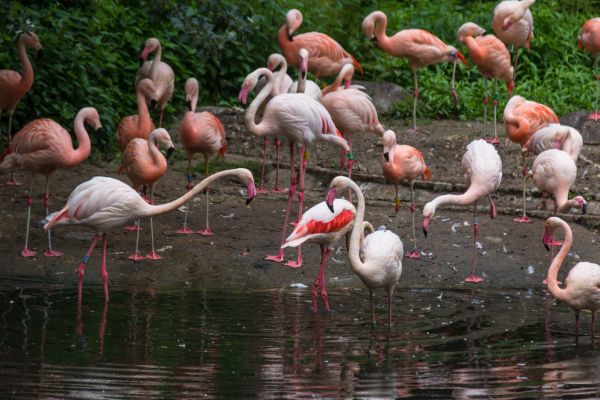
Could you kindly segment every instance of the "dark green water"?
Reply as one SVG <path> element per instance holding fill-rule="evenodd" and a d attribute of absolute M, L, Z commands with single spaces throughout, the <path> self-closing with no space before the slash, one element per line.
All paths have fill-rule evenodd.
<path fill-rule="evenodd" d="M 576 345 L 572 313 L 566 306 L 547 299 L 543 291 L 458 291 L 400 290 L 395 299 L 394 328 L 388 333 L 384 298 L 380 293 L 377 312 L 380 324 L 371 328 L 367 290 L 331 291 L 330 298 L 334 313 L 312 315 L 309 290 L 266 291 L 231 293 L 212 291 L 158 292 L 111 292 L 111 304 L 105 307 L 101 290 L 85 287 L 82 307 L 79 313 L 74 289 L 57 291 L 17 290 L 0 292 L 0 398 L 169 399 L 217 398 L 424 398 L 600 398 L 600 351 L 590 344 L 588 315 L 582 315 L 582 335 Z"/>

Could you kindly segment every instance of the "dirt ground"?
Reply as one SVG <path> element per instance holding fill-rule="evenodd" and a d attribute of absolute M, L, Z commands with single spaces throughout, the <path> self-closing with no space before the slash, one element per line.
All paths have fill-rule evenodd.
<path fill-rule="evenodd" d="M 311 285 L 318 271 L 319 247 L 312 245 L 303 246 L 304 266 L 296 269 L 264 261 L 264 256 L 277 251 L 287 195 L 270 193 L 260 195 L 248 206 L 244 205 L 243 187 L 233 181 L 223 181 L 214 185 L 210 197 L 212 237 L 176 235 L 184 216 L 181 210 L 155 218 L 156 247 L 164 259 L 135 262 L 126 259 L 134 247 L 135 233 L 119 230 L 109 235 L 108 273 L 110 288 L 196 288 L 261 289 L 286 288 L 295 283 Z M 465 186 L 460 161 L 466 144 L 481 135 L 481 123 L 459 121 L 419 121 L 423 130 L 416 134 L 407 134 L 406 122 L 389 119 L 383 123 L 397 132 L 399 142 L 413 145 L 422 151 L 433 174 L 433 181 L 416 184 L 417 220 L 417 241 L 423 255 L 420 260 L 404 259 L 400 287 L 429 287 L 446 288 L 469 287 L 463 280 L 471 268 L 472 230 L 470 208 L 441 208 L 431 223 L 429 238 L 424 238 L 420 230 L 422 205 L 441 193 L 464 191 Z M 529 185 L 528 197 L 533 223 L 519 224 L 512 222 L 521 205 L 520 148 L 503 140 L 498 148 L 503 161 L 503 184 L 495 195 L 500 213 L 495 221 L 484 215 L 487 205 L 482 202 L 479 233 L 478 268 L 486 279 L 482 286 L 526 289 L 540 286 L 550 262 L 541 240 L 544 219 L 552 207 L 541 211 L 541 195 Z M 2 226 L 0 230 L 0 283 L 4 286 L 74 286 L 77 280 L 75 271 L 94 233 L 83 227 L 61 227 L 53 231 L 54 247 L 64 252 L 61 258 L 47 258 L 41 255 L 48 246 L 39 222 L 44 215 L 42 203 L 43 178 L 37 177 L 32 214 L 31 247 L 38 251 L 38 257 L 26 259 L 19 255 L 24 243 L 24 223 L 26 215 L 26 199 L 30 177 L 23 171 L 17 177 L 27 184 L 20 187 L 0 187 Z M 591 161 L 600 159 L 598 147 L 585 145 L 579 163 L 578 179 L 572 191 L 589 199 L 589 214 L 569 216 L 576 242 L 568 258 L 569 267 L 580 260 L 597 261 L 600 187 L 600 166 Z M 378 161 L 380 148 L 375 137 L 355 135 L 354 140 L 355 166 L 354 177 L 361 186 L 367 199 L 367 217 L 376 227 L 383 224 L 394 229 L 393 186 L 385 184 Z M 262 141 L 245 133 L 242 110 L 216 109 L 224 124 L 229 142 L 228 163 L 241 166 L 260 161 Z M 339 168 L 339 149 L 320 142 L 310 155 L 305 202 L 307 208 L 323 200 L 329 182 Z M 118 161 L 100 167 L 88 162 L 66 171 L 58 171 L 51 179 L 51 210 L 60 209 L 75 186 L 93 176 L 108 175 L 127 181 L 127 177 L 117 175 Z M 166 175 L 157 184 L 156 203 L 166 202 L 184 193 L 187 161 L 179 148 Z M 328 266 L 327 286 L 346 287 L 363 285 L 350 269 L 343 243 L 338 243 Z M 399 215 L 398 232 L 406 249 L 412 247 L 408 187 L 402 186 L 400 191 L 403 202 Z M 197 230 L 203 227 L 205 198 L 202 194 L 191 203 L 189 221 L 191 227 Z M 100 284 L 100 247 L 86 266 L 85 284 Z M 145 254 L 150 248 L 149 221 L 142 221 L 141 250 Z M 285 142 L 282 147 L 282 183 L 287 186 L 289 151 Z M 273 165 L 269 163 L 267 187 L 271 188 L 274 175 Z M 177 141 L 177 129 L 174 123 L 170 132 Z M 287 250 L 286 255 L 294 258 L 295 251 Z M 499 124 L 499 136 L 505 136 Z M 269 161 L 273 149 L 270 140 Z"/>

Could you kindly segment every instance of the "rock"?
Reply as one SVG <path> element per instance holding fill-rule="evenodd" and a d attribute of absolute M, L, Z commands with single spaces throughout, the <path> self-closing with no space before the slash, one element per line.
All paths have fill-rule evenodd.
<path fill-rule="evenodd" d="M 353 84 L 364 86 L 365 90 L 371 97 L 378 113 L 385 114 L 393 111 L 396 103 L 405 101 L 411 98 L 411 93 L 405 89 L 395 84 L 386 82 L 380 83 L 364 81 L 359 81 L 353 80 Z"/>
<path fill-rule="evenodd" d="M 559 119 L 561 124 L 573 127 L 581 133 L 585 144 L 600 144 L 600 121 L 594 121 L 587 119 L 587 118 L 591 111 L 577 111 L 579 112 L 570 113 Z"/>

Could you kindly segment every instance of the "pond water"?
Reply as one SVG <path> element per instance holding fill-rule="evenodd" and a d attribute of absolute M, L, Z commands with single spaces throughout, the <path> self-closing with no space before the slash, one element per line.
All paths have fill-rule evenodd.
<path fill-rule="evenodd" d="M 83 304 L 78 308 L 75 290 L 45 291 L 31 289 L 0 292 L 0 398 L 181 399 L 206 398 L 371 398 L 600 398 L 600 352 L 592 345 L 589 334 L 590 314 L 582 314 L 582 334 L 576 342 L 573 313 L 564 305 L 552 301 L 543 290 L 518 291 L 448 290 L 399 290 L 395 298 L 394 325 L 390 331 L 386 322 L 386 299 L 382 293 L 376 293 L 378 325 L 371 325 L 367 290 L 359 289 L 330 291 L 333 312 L 312 314 L 309 290 L 279 290 L 233 293 L 210 291 L 154 292 L 111 292 L 111 303 L 105 307 L 102 290 L 85 286 Z"/>

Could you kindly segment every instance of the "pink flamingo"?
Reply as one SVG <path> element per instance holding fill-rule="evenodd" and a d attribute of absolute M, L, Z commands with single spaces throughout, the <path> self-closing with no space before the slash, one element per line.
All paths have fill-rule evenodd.
<path fill-rule="evenodd" d="M 487 105 L 489 101 L 487 86 L 487 79 L 494 79 L 495 91 L 493 103 L 494 109 L 494 138 L 485 139 L 492 144 L 499 144 L 497 133 L 497 106 L 499 98 L 498 89 L 498 79 L 502 80 L 506 82 L 508 92 L 511 97 L 514 89 L 513 70 L 510 59 L 510 54 L 503 42 L 493 35 L 484 35 L 486 30 L 471 22 L 467 22 L 460 27 L 457 34 L 457 38 L 459 42 L 464 44 L 468 47 L 470 56 L 484 79 L 484 115 L 483 119 L 484 131 L 487 120 Z"/>
<path fill-rule="evenodd" d="M 370 98 L 366 93 L 354 88 L 347 89 L 330 91 L 323 99 L 322 103 L 330 114 L 339 131 L 342 133 L 348 142 L 350 150 L 347 154 L 348 165 L 347 168 L 349 177 L 351 178 L 354 156 L 352 152 L 352 137 L 353 133 L 362 134 L 372 133 L 382 138 L 384 129 L 378 119 L 377 111 Z M 341 69 L 339 76 L 345 76 L 352 73 L 350 71 L 354 68 L 351 64 L 347 64 Z M 344 169 L 346 158 L 345 151 L 342 156 L 341 165 L 342 173 Z"/>
<path fill-rule="evenodd" d="M 151 79 L 155 85 L 158 104 L 160 107 L 160 112 L 159 127 L 162 127 L 163 117 L 164 110 L 172 97 L 174 89 L 174 73 L 171 67 L 167 64 L 161 61 L 162 49 L 159 40 L 155 38 L 149 38 L 145 43 L 144 47 L 139 57 L 141 65 L 136 75 L 136 83 L 142 79 L 147 78 Z M 146 61 L 149 54 L 156 52 L 153 61 Z"/>
<path fill-rule="evenodd" d="M 519 144 L 523 147 L 535 132 L 542 128 L 546 127 L 552 123 L 559 123 L 558 118 L 551 108 L 547 106 L 533 101 L 529 101 L 520 96 L 513 96 L 508 102 L 503 113 L 505 129 L 507 137 L 513 142 Z M 529 223 L 532 221 L 527 217 L 526 210 L 526 179 L 528 172 L 525 161 L 525 154 L 523 151 L 521 159 L 523 168 L 522 170 L 523 180 L 523 209 L 522 216 L 514 219 L 515 222 L 524 223 Z"/>
<path fill-rule="evenodd" d="M 555 148 L 564 151 L 569 154 L 573 161 L 576 162 L 583 145 L 583 139 L 581 134 L 574 128 L 564 125 L 553 123 L 546 127 L 538 130 L 532 134 L 527 142 L 523 145 L 522 152 L 531 152 L 536 155 L 546 150 Z"/>
<path fill-rule="evenodd" d="M 255 194 L 255 187 L 251 172 L 246 169 L 240 168 L 218 172 L 200 182 L 192 189 L 179 198 L 168 203 L 160 205 L 150 205 L 132 188 L 120 181 L 109 177 L 95 177 L 77 186 L 70 195 L 65 206 L 61 210 L 50 215 L 44 229 L 48 230 L 56 225 L 81 225 L 91 227 L 96 233 L 91 245 L 78 268 L 79 288 L 78 292 L 80 300 L 82 289 L 82 280 L 85 267 L 98 241 L 102 235 L 103 248 L 101 270 L 105 294 L 105 301 L 109 301 L 106 266 L 107 244 L 107 235 L 109 231 L 123 226 L 132 221 L 142 218 L 155 216 L 169 212 L 183 205 L 213 182 L 227 176 L 237 176 L 247 187 L 247 204 L 252 200 Z"/>
<path fill-rule="evenodd" d="M 310 60 L 308 64 L 308 70 L 318 78 L 325 76 L 332 76 L 338 73 L 343 65 L 349 63 L 353 64 L 362 74 L 363 72 L 361 65 L 354 57 L 344 50 L 342 46 L 332 38 L 325 34 L 317 32 L 307 32 L 293 37 L 294 32 L 300 27 L 303 21 L 302 13 L 296 9 L 290 9 L 286 15 L 286 24 L 282 25 L 278 33 L 278 42 L 283 54 L 288 62 L 290 66 L 298 66 L 298 53 L 301 48 L 307 49 L 310 55 Z"/>
<path fill-rule="evenodd" d="M 36 34 L 32 32 L 25 32 L 20 35 L 18 41 L 18 51 L 22 64 L 22 75 L 16 71 L 10 70 L 0 70 L 0 118 L 3 111 L 7 111 L 8 115 L 8 143 L 10 147 L 12 139 L 12 118 L 17 105 L 21 99 L 30 89 L 33 83 L 34 78 L 34 74 L 32 66 L 27 54 L 27 49 L 32 48 L 36 50 L 38 58 L 42 55 L 43 48 Z M 11 177 L 6 185 L 12 185 L 19 186 L 23 184 L 15 180 L 14 172 L 11 172 Z"/>
<path fill-rule="evenodd" d="M 374 11 L 365 18 L 362 23 L 362 30 L 368 38 L 376 41 L 378 46 L 384 51 L 393 56 L 406 58 L 412 71 L 414 83 L 413 118 L 412 132 L 417 132 L 416 117 L 416 109 L 419 92 L 417 78 L 417 69 L 430 65 L 452 60 L 456 66 L 457 59 L 467 65 L 465 57 L 455 48 L 447 45 L 437 37 L 429 32 L 421 29 L 409 29 L 401 30 L 391 37 L 386 36 L 387 17 L 382 11 Z M 457 99 L 454 84 L 454 73 L 453 71 L 452 84 L 452 96 Z"/>
<path fill-rule="evenodd" d="M 305 157 L 305 149 L 317 140 L 330 142 L 349 151 L 347 141 L 341 137 L 337 136 L 335 124 L 326 109 L 318 102 L 305 94 L 280 94 L 267 103 L 261 122 L 256 125 L 255 118 L 257 110 L 271 92 L 273 87 L 273 79 L 271 71 L 265 68 L 259 68 L 247 76 L 244 81 L 239 96 L 242 105 L 246 103 L 248 93 L 255 88 L 259 77 L 263 74 L 267 79 L 267 84 L 257 95 L 249 107 L 245 115 L 245 123 L 247 130 L 259 136 L 275 135 L 281 133 L 288 138 L 290 145 L 290 186 L 280 245 L 284 242 L 288 219 L 293 197 L 296 190 L 296 177 L 294 168 L 294 142 L 298 145 L 299 166 L 298 185 L 298 220 L 301 220 L 303 211 L 304 185 L 304 175 L 306 167 Z M 296 261 L 290 261 L 286 265 L 297 268 L 302 265 L 302 260 L 300 247 L 298 247 L 298 256 Z M 282 262 L 284 257 L 283 249 L 280 248 L 278 255 L 266 257 L 268 261 Z"/>
<path fill-rule="evenodd" d="M 506 45 L 512 45 L 514 53 L 514 70 L 513 75 L 516 74 L 520 46 L 530 50 L 530 43 L 533 38 L 533 17 L 529 8 L 536 0 L 503 0 L 495 8 L 493 12 L 492 27 L 497 37 Z"/>
<path fill-rule="evenodd" d="M 150 204 L 153 204 L 153 198 L 156 182 L 166 173 L 167 167 L 167 160 L 174 150 L 174 147 L 169 134 L 164 128 L 159 128 L 150 133 L 148 140 L 140 138 L 136 138 L 130 141 L 123 153 L 122 164 L 119 169 L 119 172 L 124 172 L 132 182 L 132 186 L 138 193 L 144 185 L 148 186 L 150 195 L 149 200 Z M 138 251 L 139 242 L 140 220 L 138 219 L 136 223 L 137 227 L 135 252 L 127 258 L 136 261 L 146 258 L 154 260 L 163 259 L 155 251 L 154 240 L 153 219 L 150 215 L 151 239 L 151 252 L 144 257 Z M 159 149 L 160 144 L 167 148 L 167 157 L 164 156 Z"/>
<path fill-rule="evenodd" d="M 89 123 L 96 131 L 102 127 L 97 111 L 92 107 L 82 108 L 77 114 L 74 123 L 75 132 L 79 146 L 74 150 L 70 134 L 66 130 L 53 120 L 43 118 L 34 120 L 23 127 L 15 136 L 11 144 L 0 157 L 0 170 L 12 168 L 23 168 L 31 172 L 32 176 L 27 201 L 27 221 L 24 248 L 20 254 L 24 257 L 34 257 L 36 252 L 28 248 L 29 230 L 33 188 L 36 174 L 45 175 L 44 207 L 47 215 L 49 203 L 49 177 L 56 169 L 72 167 L 79 164 L 88 158 L 91 150 L 91 143 L 83 122 Z M 51 234 L 48 230 L 48 243 L 49 249 L 43 254 L 47 257 L 62 256 L 61 252 L 52 249 Z"/>
<path fill-rule="evenodd" d="M 439 196 L 424 206 L 423 213 L 423 233 L 427 236 L 430 221 L 439 205 L 446 204 L 466 205 L 473 204 L 473 247 L 472 272 L 464 281 L 476 283 L 483 282 L 483 278 L 475 275 L 476 261 L 476 248 L 478 228 L 477 205 L 478 200 L 487 196 L 490 204 L 490 218 L 496 218 L 496 208 L 490 194 L 500 186 L 502 175 L 502 162 L 494 146 L 481 139 L 470 142 L 462 159 L 462 164 L 469 187 L 465 193 L 460 195 L 454 195 L 450 194 Z"/>
<path fill-rule="evenodd" d="M 323 97 L 322 91 L 314 81 L 307 79 L 309 54 L 307 50 L 303 48 L 299 50 L 298 56 L 299 60 L 298 76 L 298 80 L 293 82 L 289 87 L 288 93 L 303 93 L 322 103 Z"/>
<path fill-rule="evenodd" d="M 600 119 L 600 114 L 598 111 L 598 97 L 600 82 L 600 74 L 597 70 L 598 60 L 598 55 L 600 52 L 600 18 L 592 18 L 585 22 L 582 27 L 578 39 L 578 48 L 590 52 L 594 61 L 593 67 L 596 84 L 596 92 L 594 106 L 594 112 L 589 115 L 588 118 L 595 121 Z"/>
<path fill-rule="evenodd" d="M 415 225 L 415 215 L 416 205 L 414 202 L 414 182 L 418 176 L 425 180 L 431 180 L 432 174 L 430 170 L 425 163 L 424 157 L 421 152 L 412 146 L 397 144 L 395 133 L 391 130 L 387 130 L 383 136 L 383 156 L 380 161 L 382 165 L 384 175 L 387 181 L 394 184 L 396 196 L 394 201 L 396 216 L 396 222 L 395 231 L 397 231 L 398 223 L 398 213 L 400 206 L 400 200 L 398 196 L 398 186 L 401 181 L 407 180 L 410 186 L 411 200 L 410 210 L 412 218 L 413 246 L 413 250 L 405 254 L 408 258 L 415 259 L 420 259 L 420 254 L 417 247 Z"/>
<path fill-rule="evenodd" d="M 377 231 L 369 235 L 362 240 L 363 232 L 363 224 L 365 212 L 365 202 L 363 194 L 359 187 L 350 178 L 339 176 L 332 180 L 329 191 L 326 197 L 326 203 L 332 212 L 334 212 L 334 201 L 337 190 L 351 189 L 356 195 L 358 202 L 349 244 L 348 255 L 352 269 L 369 289 L 373 324 L 375 322 L 373 296 L 373 290 L 377 288 L 384 288 L 388 295 L 388 324 L 392 325 L 392 301 L 395 288 L 402 272 L 403 245 L 398 235 L 387 229 Z"/>
<path fill-rule="evenodd" d="M 548 288 L 553 297 L 566 303 L 575 310 L 576 332 L 577 337 L 579 333 L 579 315 L 581 310 L 589 310 L 592 315 L 592 320 L 590 329 L 592 341 L 594 337 L 594 329 L 596 313 L 600 308 L 600 265 L 588 262 L 579 262 L 570 270 L 565 281 L 565 287 L 561 289 L 558 285 L 558 272 L 571 248 L 573 241 L 573 236 L 572 231 L 567 223 L 558 217 L 550 217 L 545 221 L 543 241 L 547 249 L 550 250 L 549 242 L 551 242 L 554 231 L 559 227 L 564 231 L 565 237 L 564 244 L 550 265 L 547 276 Z"/>
<path fill-rule="evenodd" d="M 156 89 L 152 80 L 148 79 L 143 79 L 138 82 L 136 94 L 138 113 L 122 118 L 117 127 L 117 132 L 120 151 L 124 151 L 130 140 L 137 138 L 147 139 L 149 134 L 154 130 L 154 125 L 151 119 L 146 102 L 146 98 L 150 99 L 151 104 L 156 103 Z"/>
<path fill-rule="evenodd" d="M 188 164 L 187 187 L 189 191 L 192 187 L 192 160 L 195 153 L 201 153 L 204 155 L 206 171 L 206 176 L 209 176 L 209 161 L 217 152 L 221 158 L 224 157 L 227 147 L 226 138 L 224 128 L 221 122 L 216 116 L 209 112 L 196 113 L 195 111 L 199 94 L 199 86 L 198 81 L 194 78 L 189 78 L 185 84 L 186 101 L 188 109 L 180 125 L 179 132 L 180 140 L 188 156 Z M 196 233 L 206 236 L 212 236 L 213 232 L 209 226 L 209 189 L 206 192 L 206 227 Z M 177 232 L 181 234 L 190 234 L 194 232 L 187 227 L 187 215 L 188 211 L 186 206 L 183 225 Z"/>

